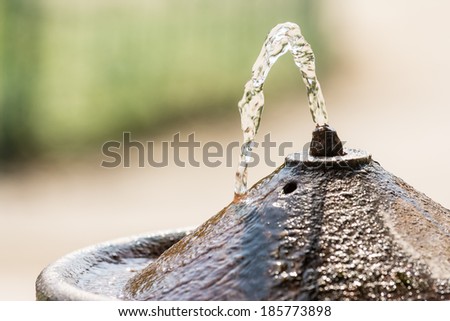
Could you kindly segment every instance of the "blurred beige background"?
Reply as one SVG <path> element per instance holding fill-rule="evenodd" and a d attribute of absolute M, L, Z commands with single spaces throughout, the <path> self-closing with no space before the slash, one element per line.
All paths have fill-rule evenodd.
<path fill-rule="evenodd" d="M 327 40 L 334 51 L 327 76 L 320 78 L 326 101 L 331 125 L 335 127 L 348 146 L 366 149 L 384 167 L 446 207 L 450 208 L 450 200 L 446 182 L 450 179 L 448 132 L 450 99 L 447 88 L 450 71 L 450 41 L 447 34 L 450 29 L 450 3 L 442 1 L 388 1 L 323 0 L 320 7 L 320 25 L 328 32 Z M 102 158 L 99 148 L 80 157 L 46 161 L 40 159 L 14 172 L 3 174 L 0 180 L 0 261 L 0 300 L 34 300 L 34 279 L 45 266 L 68 252 L 96 243 L 133 234 L 198 225 L 231 202 L 235 167 L 208 168 L 203 165 L 199 167 L 133 168 L 104 169 L 99 166 Z M 307 107 L 304 89 L 281 96 L 270 94 L 282 67 L 275 67 L 267 83 L 266 106 L 258 139 L 270 131 L 277 142 L 294 141 L 297 151 L 309 138 L 313 127 Z M 236 103 L 228 107 L 237 111 L 228 117 L 191 117 L 172 124 L 158 133 L 158 137 L 136 136 L 143 140 L 168 141 L 179 131 L 183 140 L 193 131 L 200 142 L 215 141 L 225 144 L 241 139 Z M 263 164 L 249 171 L 251 183 L 274 170 Z M 280 63 L 293 79 L 297 72 L 290 57 L 283 57 Z M 249 70 L 260 48 L 264 36 L 247 59 Z M 235 79 L 240 89 L 247 79 Z M 283 157 L 276 157 L 278 164 L 282 164 Z M 237 103 L 241 94 L 231 99 Z M 317 61 L 320 76 L 321 62 Z M 265 35 L 268 30 L 260 30 Z"/>

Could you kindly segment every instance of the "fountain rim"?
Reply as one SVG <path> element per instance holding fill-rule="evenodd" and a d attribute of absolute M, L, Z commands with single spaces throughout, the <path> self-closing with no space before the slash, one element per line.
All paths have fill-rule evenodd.
<path fill-rule="evenodd" d="M 299 164 L 311 167 L 330 167 L 351 168 L 355 168 L 362 165 L 369 164 L 372 160 L 372 155 L 366 151 L 361 149 L 349 148 L 343 148 L 345 155 L 341 156 L 312 156 L 309 151 L 300 152 L 296 152 L 288 155 L 285 159 L 285 164 L 287 167 L 291 167 L 299 165 Z"/>
<path fill-rule="evenodd" d="M 74 273 L 75 268 L 86 271 L 94 265 L 89 258 L 93 259 L 97 258 L 98 263 L 100 258 L 119 250 L 134 249 L 142 242 L 155 242 L 160 243 L 172 238 L 180 239 L 194 230 L 192 227 L 183 228 L 140 234 L 116 239 L 91 245 L 69 253 L 63 256 L 43 269 L 37 278 L 35 284 L 36 300 L 57 301 L 115 301 L 120 299 L 115 297 L 89 292 L 78 287 L 69 280 L 74 280 L 80 274 Z"/>

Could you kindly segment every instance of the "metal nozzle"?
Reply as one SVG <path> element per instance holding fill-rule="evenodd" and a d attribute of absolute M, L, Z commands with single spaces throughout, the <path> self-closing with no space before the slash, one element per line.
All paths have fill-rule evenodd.
<path fill-rule="evenodd" d="M 327 124 L 316 127 L 312 134 L 312 138 L 309 152 L 311 156 L 318 157 L 325 157 L 344 156 L 345 154 L 342 143 L 338 136 L 336 131 L 331 127 Z"/>

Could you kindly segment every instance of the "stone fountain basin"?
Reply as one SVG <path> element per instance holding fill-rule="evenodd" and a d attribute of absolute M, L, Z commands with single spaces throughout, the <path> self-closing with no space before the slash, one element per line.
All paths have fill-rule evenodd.
<path fill-rule="evenodd" d="M 38 277 L 36 288 L 37 300 L 374 300 L 450 300 L 450 265 L 449 211 L 385 170 L 375 161 L 349 150 L 343 158 L 322 161 L 300 154 L 287 157 L 285 165 L 255 185 L 244 198 L 233 202 L 190 234 L 189 229 L 138 236 L 100 244 L 69 254 L 46 268 Z M 159 264 L 148 265 L 157 259 Z M 170 247 L 183 238 L 178 245 Z"/>
<path fill-rule="evenodd" d="M 183 229 L 128 237 L 91 246 L 66 255 L 44 269 L 37 278 L 36 285 L 36 299 L 41 301 L 52 300 L 61 301 L 68 300 L 72 301 L 83 300 L 120 300 L 122 288 L 130 278 L 158 257 L 171 246 L 189 233 L 192 229 Z"/>

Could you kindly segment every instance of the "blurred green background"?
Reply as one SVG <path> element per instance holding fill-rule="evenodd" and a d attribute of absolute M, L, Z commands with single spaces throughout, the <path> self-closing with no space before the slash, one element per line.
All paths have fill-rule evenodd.
<path fill-rule="evenodd" d="M 310 42 L 321 62 L 321 70 L 325 69 L 325 50 L 318 21 L 318 1 L 285 0 L 281 1 L 237 0 L 218 1 L 196 0 L 135 0 L 129 1 L 109 0 L 77 1 L 35 0 L 2 0 L 0 9 L 0 164 L 33 160 L 37 158 L 76 154 L 98 148 L 106 140 L 120 138 L 123 131 L 131 131 L 135 134 L 154 134 L 169 124 L 187 117 L 221 117 L 226 113 L 236 113 L 243 86 L 250 76 L 251 67 L 269 30 L 278 23 L 286 21 L 300 22 L 306 39 Z M 299 88 L 300 78 L 293 70 L 293 61 L 275 67 L 279 70 L 270 79 L 270 91 L 280 95 Z"/>

